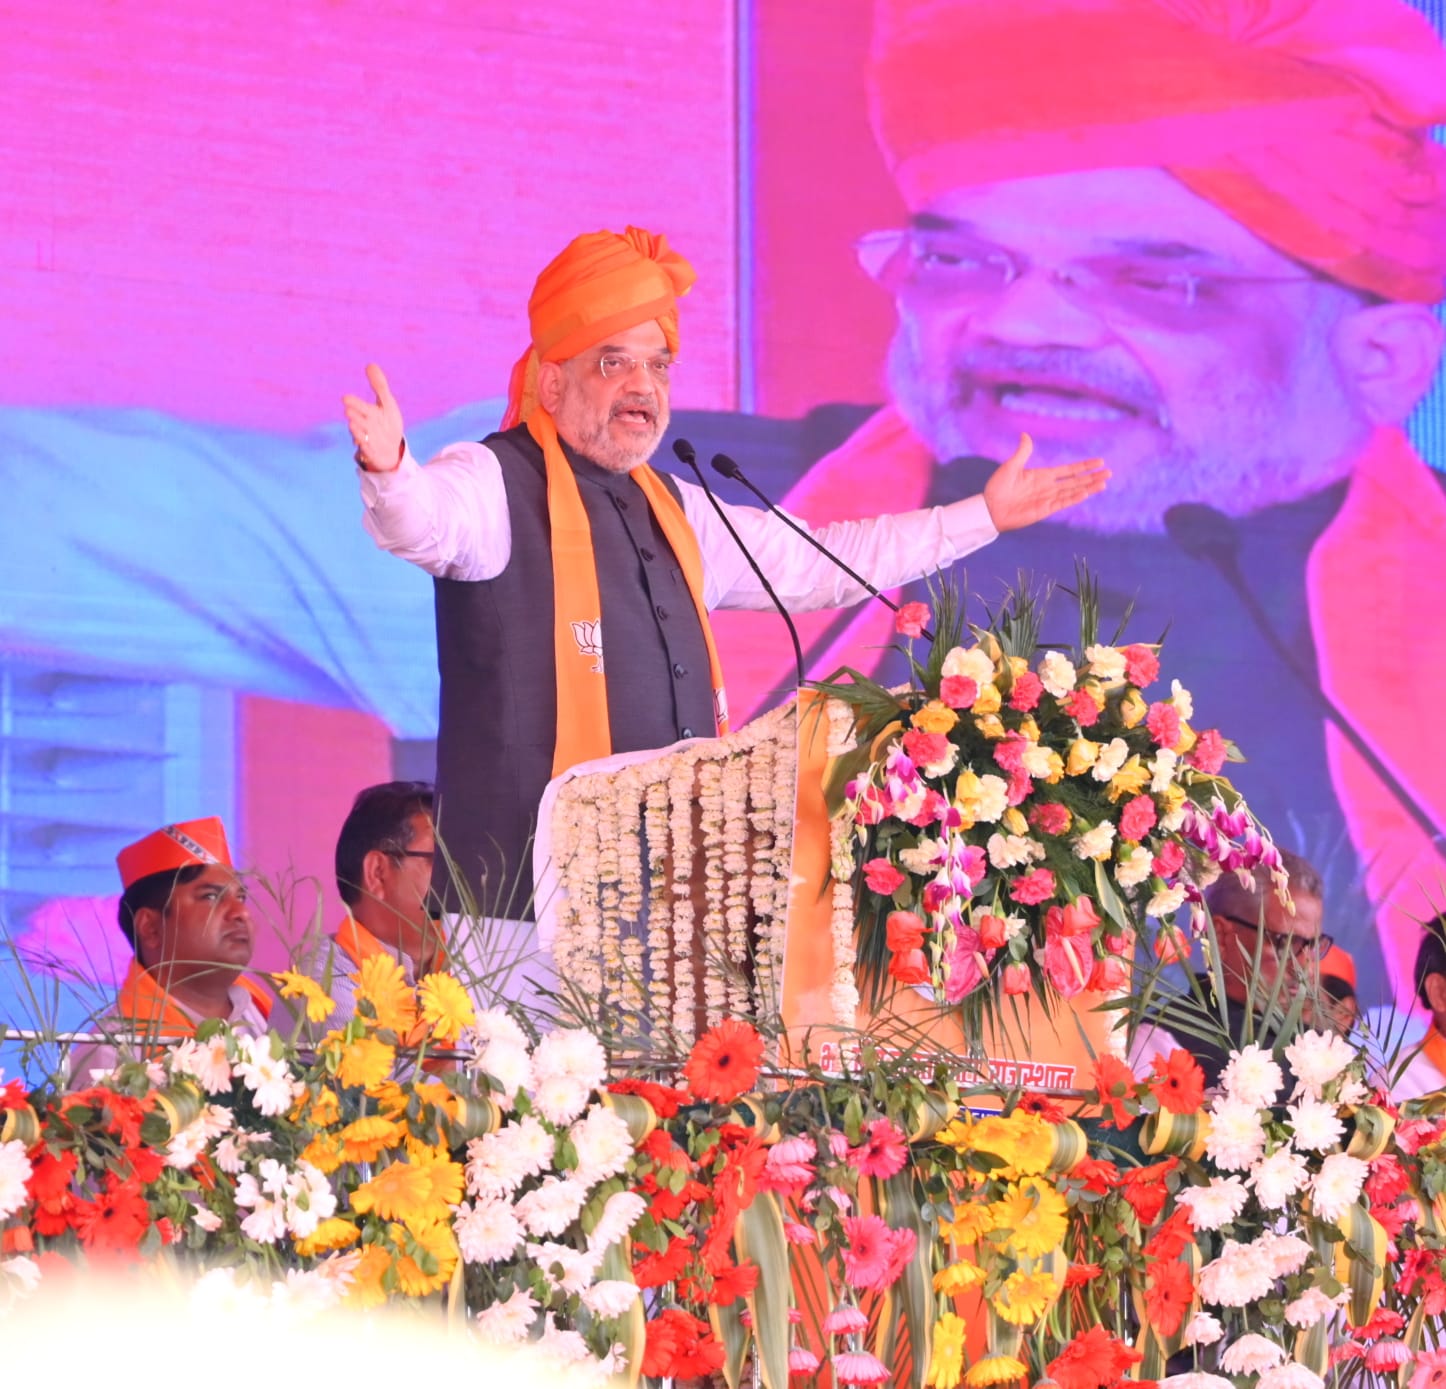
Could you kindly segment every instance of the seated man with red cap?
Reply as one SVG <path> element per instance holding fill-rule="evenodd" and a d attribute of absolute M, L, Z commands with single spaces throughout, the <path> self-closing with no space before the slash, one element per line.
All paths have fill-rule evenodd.
<path fill-rule="evenodd" d="M 345 398 L 360 466 L 367 527 L 379 544 L 434 575 L 441 689 L 437 833 L 484 910 L 512 919 L 530 915 L 526 848 L 539 798 L 549 778 L 583 761 L 727 730 L 723 680 L 708 614 L 717 607 L 768 608 L 770 601 L 698 487 L 656 473 L 647 465 L 669 422 L 670 386 L 679 346 L 677 298 L 691 288 L 695 271 L 662 237 L 633 228 L 578 237 L 540 274 L 529 304 L 532 342 L 513 371 L 503 429 L 481 443 L 456 443 L 421 469 L 405 448 L 402 416 L 379 367 L 367 368 L 376 401 Z M 887 586 L 936 572 L 1010 528 L 1025 525 L 1099 491 L 1106 474 L 1094 463 L 1025 471 L 1026 447 L 994 473 L 981 495 L 945 506 L 822 528 L 820 538 L 855 568 Z M 777 519 L 752 508 L 730 508 L 732 521 L 790 609 L 834 607 L 862 600 L 866 592 Z M 437 888 L 456 903 L 444 873 Z"/>
<path fill-rule="evenodd" d="M 251 1034 L 266 1033 L 272 1000 L 264 986 L 242 973 L 252 957 L 255 929 L 247 907 L 247 891 L 233 867 L 223 825 L 213 817 L 166 826 L 123 849 L 116 858 L 123 887 L 118 910 L 118 922 L 135 953 L 117 997 L 91 1027 L 111 1039 L 110 1044 L 90 1047 L 73 1055 L 70 1068 L 77 1081 L 88 1081 L 92 1071 L 112 1069 L 118 1061 L 143 1056 L 155 1046 L 193 1036 L 199 1023 L 217 1018 Z"/>

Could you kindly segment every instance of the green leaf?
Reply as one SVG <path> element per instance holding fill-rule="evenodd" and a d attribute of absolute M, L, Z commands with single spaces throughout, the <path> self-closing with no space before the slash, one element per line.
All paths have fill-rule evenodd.
<path fill-rule="evenodd" d="M 789 1389 L 789 1332 L 788 1311 L 792 1301 L 792 1278 L 782 1215 L 773 1192 L 759 1192 L 749 1206 L 741 1212 L 735 1232 L 735 1243 L 740 1259 L 753 1261 L 759 1268 L 759 1278 L 753 1293 L 748 1296 L 748 1307 L 753 1319 L 759 1364 L 765 1389 Z"/>

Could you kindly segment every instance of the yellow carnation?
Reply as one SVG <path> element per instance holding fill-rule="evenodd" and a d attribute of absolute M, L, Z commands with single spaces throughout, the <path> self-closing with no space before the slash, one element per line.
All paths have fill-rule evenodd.
<path fill-rule="evenodd" d="M 1041 736 L 1039 727 L 1033 716 L 1027 715 L 1020 721 L 1018 732 L 1031 742 L 1038 743 Z"/>
<path fill-rule="evenodd" d="M 1129 687 L 1119 703 L 1119 716 L 1126 728 L 1134 728 L 1143 720 L 1148 712 L 1148 705 L 1137 688 Z"/>
<path fill-rule="evenodd" d="M 1198 735 L 1188 722 L 1182 720 L 1180 726 L 1180 735 L 1173 749 L 1182 757 L 1192 750 L 1198 740 Z"/>
<path fill-rule="evenodd" d="M 1187 794 L 1184 788 L 1177 783 L 1171 782 L 1160 794 L 1160 799 L 1162 803 L 1161 814 L 1162 819 L 1177 814 L 1184 805 L 1187 799 Z"/>
<path fill-rule="evenodd" d="M 1132 755 L 1108 783 L 1108 797 L 1113 804 L 1125 797 L 1138 794 L 1150 783 L 1152 774 L 1149 768 L 1138 755 Z"/>
<path fill-rule="evenodd" d="M 1057 784 L 1062 780 L 1065 770 L 1065 764 L 1060 755 L 1053 748 L 1046 751 L 1048 770 L 1042 779 L 1048 784 Z"/>
<path fill-rule="evenodd" d="M 414 989 L 407 983 L 403 968 L 392 956 L 382 953 L 370 957 L 363 962 L 354 978 L 357 982 L 356 996 L 358 1004 L 371 1003 L 377 1027 L 390 1030 L 401 1037 L 410 1032 L 417 1022 L 417 1009 Z M 359 1005 L 359 1015 L 366 1016 Z"/>
<path fill-rule="evenodd" d="M 995 741 L 1002 739 L 1007 731 L 1001 719 L 994 713 L 975 718 L 975 724 L 979 733 L 987 739 Z"/>
<path fill-rule="evenodd" d="M 432 1026 L 434 1037 L 442 1043 L 456 1041 L 464 1028 L 476 1025 L 476 1016 L 473 1006 L 464 988 L 453 976 L 444 972 L 427 974 L 419 983 L 418 993 L 423 1019 Z"/>
<path fill-rule="evenodd" d="M 1015 835 L 1026 835 L 1029 829 L 1028 822 L 1024 814 L 1016 807 L 1011 806 L 1003 813 L 1002 822 L 1009 833 Z"/>
<path fill-rule="evenodd" d="M 945 1312 L 936 1322 L 933 1329 L 931 1357 L 924 1382 L 935 1389 L 957 1389 L 962 1377 L 966 1334 L 966 1328 L 964 1320 L 952 1312 Z"/>
<path fill-rule="evenodd" d="M 324 1253 L 348 1247 L 360 1238 L 360 1231 L 351 1221 L 338 1217 L 331 1217 L 321 1221 L 311 1235 L 298 1240 L 295 1245 L 296 1252 L 303 1257 L 311 1257 Z"/>
<path fill-rule="evenodd" d="M 990 683 L 982 686 L 976 699 L 970 709 L 976 716 L 997 714 L 1002 706 L 1002 697 L 996 685 Z"/>
<path fill-rule="evenodd" d="M 1082 776 L 1093 767 L 1099 755 L 1100 745 L 1085 738 L 1078 738 L 1072 743 L 1069 749 L 1066 764 L 1066 774 L 1073 776 Z"/>
<path fill-rule="evenodd" d="M 1032 1325 L 1040 1319 L 1052 1304 L 1058 1294 L 1060 1286 L 1052 1276 L 1046 1273 L 1012 1273 L 997 1294 L 990 1299 L 993 1309 L 1000 1318 L 1014 1325 Z"/>
<path fill-rule="evenodd" d="M 314 1023 L 322 1023 L 335 1009 L 335 1003 L 316 981 L 302 974 L 286 971 L 273 973 L 271 977 L 277 983 L 282 998 L 299 998 L 305 1000 L 305 1010 L 308 1020 Z"/>

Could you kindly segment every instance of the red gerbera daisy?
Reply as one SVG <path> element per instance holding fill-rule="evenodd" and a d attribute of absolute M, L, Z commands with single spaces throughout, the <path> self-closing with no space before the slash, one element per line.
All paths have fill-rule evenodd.
<path fill-rule="evenodd" d="M 1194 1287 L 1188 1266 L 1178 1259 L 1155 1260 L 1150 1266 L 1144 1298 L 1144 1302 L 1150 1325 L 1163 1337 L 1169 1337 L 1177 1331 L 1181 1321 L 1194 1296 Z"/>
<path fill-rule="evenodd" d="M 722 1102 L 731 1101 L 751 1088 L 756 1082 L 764 1051 L 762 1039 L 754 1028 L 744 1022 L 730 1019 L 718 1024 L 696 1041 L 685 1067 L 685 1075 L 692 1094 L 698 1099 Z"/>
<path fill-rule="evenodd" d="M 1167 1057 L 1156 1055 L 1152 1062 L 1155 1079 L 1149 1088 L 1163 1109 L 1176 1114 L 1194 1113 L 1202 1105 L 1205 1080 L 1204 1072 L 1190 1053 L 1181 1048 L 1175 1048 Z"/>
<path fill-rule="evenodd" d="M 1131 1123 L 1135 1115 L 1129 1106 L 1134 1100 L 1136 1081 L 1130 1067 L 1117 1057 L 1105 1052 L 1094 1061 L 1094 1076 L 1101 1105 L 1110 1111 L 1115 1128 L 1123 1129 Z"/>
<path fill-rule="evenodd" d="M 1075 1338 L 1047 1368 L 1048 1375 L 1063 1389 L 1104 1389 L 1118 1382 L 1128 1368 L 1143 1358 L 1140 1353 L 1124 1345 L 1097 1324 Z"/>
<path fill-rule="evenodd" d="M 78 1202 L 72 1216 L 72 1224 L 82 1243 L 89 1249 L 123 1254 L 134 1252 L 150 1223 L 149 1208 L 136 1183 L 132 1181 L 119 1181 L 114 1174 L 108 1174 L 103 1189 L 94 1200 Z"/>
<path fill-rule="evenodd" d="M 1069 1117 L 1066 1110 L 1059 1102 L 1045 1095 L 1031 1092 L 1023 1094 L 1016 1106 L 1016 1110 L 1036 1114 L 1050 1124 L 1061 1124 Z"/>
<path fill-rule="evenodd" d="M 721 1368 L 725 1355 L 723 1345 L 714 1338 L 705 1323 L 679 1308 L 666 1308 L 647 1324 L 642 1373 L 647 1377 L 689 1379 L 711 1374 Z"/>

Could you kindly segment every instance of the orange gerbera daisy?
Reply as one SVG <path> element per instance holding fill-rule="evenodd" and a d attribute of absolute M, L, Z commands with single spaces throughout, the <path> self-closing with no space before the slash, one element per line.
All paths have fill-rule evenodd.
<path fill-rule="evenodd" d="M 378 1085 L 391 1074 L 396 1055 L 394 1047 L 373 1037 L 363 1037 L 342 1045 L 337 1072 L 338 1079 L 344 1086 L 366 1088 Z"/>
<path fill-rule="evenodd" d="M 1175 1048 L 1168 1057 L 1156 1055 L 1151 1062 L 1155 1078 L 1150 1088 L 1162 1108 L 1176 1114 L 1188 1114 L 1196 1112 L 1203 1103 L 1205 1077 L 1202 1069 L 1190 1053 L 1181 1048 Z"/>
<path fill-rule="evenodd" d="M 383 1244 L 370 1244 L 361 1249 L 361 1256 L 354 1269 L 346 1294 L 346 1301 L 362 1308 L 376 1307 L 385 1303 L 388 1295 L 383 1285 L 383 1279 L 392 1265 L 392 1254 Z"/>
<path fill-rule="evenodd" d="M 1142 1355 L 1113 1337 L 1101 1326 L 1095 1325 L 1073 1339 L 1047 1367 L 1047 1374 L 1063 1389 L 1102 1389 L 1117 1382 L 1131 1366 L 1141 1361 Z"/>
<path fill-rule="evenodd" d="M 352 1198 L 352 1209 L 360 1214 L 376 1213 L 387 1220 L 419 1220 L 432 1201 L 433 1182 L 429 1172 L 408 1162 L 398 1162 L 389 1165 L 355 1191 Z"/>
<path fill-rule="evenodd" d="M 756 1083 L 764 1051 L 762 1039 L 755 1029 L 742 1021 L 731 1019 L 718 1024 L 696 1041 L 685 1067 L 685 1075 L 693 1095 L 698 1099 L 727 1102 L 744 1093 Z"/>
<path fill-rule="evenodd" d="M 383 953 L 368 957 L 361 965 L 356 975 L 358 1003 L 369 1002 L 375 1014 L 376 1027 L 390 1030 L 400 1037 L 410 1032 L 418 1020 L 416 994 L 406 980 L 402 966 L 389 955 Z"/>
<path fill-rule="evenodd" d="M 375 1114 L 357 1119 L 341 1130 L 340 1136 L 342 1143 L 341 1157 L 344 1162 L 374 1162 L 384 1150 L 398 1141 L 400 1134 L 398 1126 L 390 1120 Z"/>
<path fill-rule="evenodd" d="M 339 1217 L 332 1217 L 321 1221 L 311 1235 L 298 1240 L 295 1246 L 296 1252 L 304 1258 L 348 1247 L 360 1238 L 360 1231 L 352 1222 Z"/>
<path fill-rule="evenodd" d="M 460 983 L 451 974 L 438 972 L 426 975 L 420 982 L 418 992 L 423 1019 L 432 1026 L 433 1035 L 437 1041 L 444 1043 L 455 1041 L 463 1029 L 476 1024 L 475 1011 L 468 995 Z"/>

